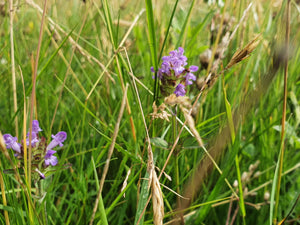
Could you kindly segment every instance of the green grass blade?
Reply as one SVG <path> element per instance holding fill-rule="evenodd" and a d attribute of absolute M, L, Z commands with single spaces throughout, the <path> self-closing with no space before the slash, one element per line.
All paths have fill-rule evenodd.
<path fill-rule="evenodd" d="M 147 21 L 149 36 L 148 38 L 150 51 L 152 60 L 152 64 L 156 72 L 158 70 L 158 66 L 156 38 L 154 22 L 154 17 L 153 13 L 152 0 L 145 0 L 146 6 Z M 154 93 L 153 100 L 154 102 L 157 98 L 158 94 L 158 80 L 156 75 L 154 84 L 153 93 Z"/>
<path fill-rule="evenodd" d="M 226 110 L 227 115 L 228 123 L 230 130 L 232 145 L 234 145 L 236 141 L 236 138 L 234 125 L 232 113 L 231 108 L 231 106 L 227 98 L 227 97 L 224 78 L 223 80 L 223 88 L 224 98 Z M 236 155 L 235 160 L 237 174 L 239 193 L 239 198 L 240 196 L 239 203 L 241 208 L 243 219 L 246 217 L 246 213 L 244 201 L 243 190 L 243 186 L 241 180 L 241 175 L 240 171 L 238 155 Z M 244 223 L 245 225 L 245 221 L 244 219 Z"/>
<path fill-rule="evenodd" d="M 145 177 L 144 181 L 143 179 L 140 195 L 140 198 L 138 204 L 137 210 L 136 212 L 134 225 L 138 225 L 140 224 L 142 225 L 144 222 L 144 214 L 143 216 L 142 214 L 145 207 L 147 203 L 147 200 L 149 195 L 148 182 L 149 174 L 150 173 L 146 172 Z M 139 221 L 139 224 L 137 224 L 138 222 Z M 142 217 L 140 216 L 142 215 Z M 139 218 L 141 217 L 141 219 Z M 140 219 L 140 221 L 138 220 Z"/>
<path fill-rule="evenodd" d="M 115 39 L 116 37 L 114 35 L 113 29 L 113 25 L 111 16 L 110 11 L 109 9 L 107 0 L 102 1 L 103 7 L 105 19 L 107 27 L 109 34 L 110 39 L 113 46 L 115 49 L 117 46 L 117 42 L 116 44 Z"/>
<path fill-rule="evenodd" d="M 197 25 L 197 26 L 194 30 L 192 38 L 188 43 L 186 47 L 187 54 L 187 58 L 188 57 L 193 54 L 194 48 L 198 39 L 198 36 L 203 29 L 212 18 L 213 16 L 213 12 L 215 11 L 210 11 L 205 17 L 202 22 Z"/>
<path fill-rule="evenodd" d="M 191 14 L 193 8 L 195 3 L 195 0 L 193 0 L 189 9 L 188 13 L 186 17 L 182 28 L 181 27 L 181 32 L 176 44 L 176 48 L 175 46 L 176 50 L 181 44 L 182 46 L 182 41 L 186 31 L 187 25 L 189 21 Z"/>
<path fill-rule="evenodd" d="M 169 22 L 168 27 L 166 31 L 165 37 L 162 45 L 162 48 L 161 48 L 158 60 L 160 61 L 162 56 L 165 45 L 168 37 L 170 28 L 172 24 L 172 23 L 175 13 L 179 0 L 176 0 L 175 4 L 173 8 L 173 9 Z"/>
<path fill-rule="evenodd" d="M 275 199 L 275 195 L 277 190 L 277 188 L 281 188 L 279 187 L 277 187 L 277 185 L 279 173 L 280 162 L 281 158 L 279 157 L 277 163 L 276 162 L 276 167 L 272 184 L 272 187 L 270 199 L 270 211 L 269 224 L 272 225 L 274 221 L 276 221 L 277 218 L 273 218 L 274 214 Z M 281 155 L 282 150 L 284 143 L 285 142 L 282 142 L 280 148 L 280 150 L 279 155 Z M 278 199 L 279 201 L 279 198 Z"/>
<path fill-rule="evenodd" d="M 100 193 L 99 203 L 99 207 L 101 222 L 101 224 L 106 225 L 108 225 L 108 223 L 105 210 L 103 201 L 102 196 Z M 92 159 L 92 164 L 95 176 L 96 176 L 96 180 L 97 190 L 99 189 L 99 185 L 97 173 L 95 165 L 93 158 Z"/>

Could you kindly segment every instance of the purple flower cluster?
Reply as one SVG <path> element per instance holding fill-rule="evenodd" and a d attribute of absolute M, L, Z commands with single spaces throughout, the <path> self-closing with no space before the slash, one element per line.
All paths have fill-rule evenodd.
<path fill-rule="evenodd" d="M 186 93 L 186 89 L 185 89 L 187 85 L 191 85 L 196 79 L 196 76 L 192 73 L 197 71 L 198 67 L 193 65 L 188 68 L 184 68 L 187 66 L 187 57 L 183 55 L 184 51 L 183 47 L 179 47 L 178 50 L 171 51 L 168 56 L 163 56 L 162 58 L 163 62 L 157 73 L 157 77 L 161 82 L 161 90 L 162 94 L 166 96 L 174 93 L 178 96 L 184 96 Z M 155 73 L 154 69 L 155 68 L 151 67 L 151 72 Z"/>
<path fill-rule="evenodd" d="M 50 165 L 53 166 L 57 165 L 58 161 L 57 157 L 53 155 L 57 152 L 52 149 L 59 145 L 61 147 L 63 142 L 67 139 L 67 133 L 63 131 L 58 132 L 56 135 L 52 135 L 53 140 L 46 146 L 46 138 L 39 138 L 39 132 L 43 130 L 39 127 L 39 123 L 37 120 L 33 120 L 32 123 L 31 143 L 32 151 L 32 171 L 36 172 L 42 179 L 46 178 L 43 172 L 47 172 L 47 169 Z M 4 134 L 3 136 L 5 144 L 7 149 L 13 149 L 15 152 L 15 156 L 19 158 L 23 158 L 24 154 L 23 150 L 24 146 L 23 145 L 23 141 L 20 143 L 17 142 L 17 137 L 13 137 L 11 134 Z M 28 131 L 26 141 L 26 146 L 29 146 L 29 133 Z"/>

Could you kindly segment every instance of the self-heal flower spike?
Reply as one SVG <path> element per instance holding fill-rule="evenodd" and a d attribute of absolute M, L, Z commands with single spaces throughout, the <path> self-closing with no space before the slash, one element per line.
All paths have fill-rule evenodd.
<path fill-rule="evenodd" d="M 5 145 L 7 149 L 13 149 L 15 152 L 14 156 L 19 160 L 20 165 L 24 165 L 24 160 L 29 157 L 25 154 L 24 150 L 27 146 L 31 146 L 31 169 L 30 173 L 32 174 L 31 178 L 35 183 L 43 179 L 50 174 L 54 171 L 50 168 L 58 164 L 58 159 L 55 155 L 56 151 L 52 149 L 58 146 L 63 146 L 63 142 L 67 139 L 67 133 L 63 131 L 58 132 L 56 135 L 52 135 L 52 140 L 47 147 L 46 138 L 40 135 L 39 132 L 42 131 L 37 120 L 32 120 L 32 130 L 28 132 L 26 136 L 26 140 L 18 142 L 17 137 L 14 137 L 10 134 L 4 134 L 3 136 Z M 29 142 L 29 136 L 31 136 L 31 140 Z"/>
<path fill-rule="evenodd" d="M 17 152 L 20 153 L 21 153 L 21 144 L 17 143 L 17 137 L 12 137 L 12 135 L 8 134 L 4 134 L 3 136 L 6 146 L 6 148 L 11 149 L 12 149 Z"/>
<path fill-rule="evenodd" d="M 65 141 L 67 137 L 67 133 L 63 131 L 61 131 L 59 132 L 54 136 L 53 134 L 52 137 L 53 139 L 49 144 L 46 149 L 48 150 L 52 149 L 58 145 L 61 147 L 64 145 L 61 143 Z"/>
<path fill-rule="evenodd" d="M 157 72 L 157 77 L 160 81 L 160 88 L 162 96 L 167 96 L 174 93 L 178 96 L 184 96 L 186 93 L 186 86 L 192 84 L 196 80 L 196 76 L 192 73 L 197 71 L 198 67 L 193 65 L 186 69 L 187 63 L 187 58 L 184 54 L 184 49 L 181 47 L 179 47 L 178 50 L 171 51 L 168 56 L 163 56 L 162 58 L 163 62 Z M 154 69 L 155 68 L 151 67 L 151 72 L 155 73 Z"/>
<path fill-rule="evenodd" d="M 53 166 L 57 165 L 58 161 L 57 157 L 52 154 L 54 154 L 57 152 L 53 150 L 48 150 L 45 156 L 45 165 L 47 166 L 51 164 Z"/>

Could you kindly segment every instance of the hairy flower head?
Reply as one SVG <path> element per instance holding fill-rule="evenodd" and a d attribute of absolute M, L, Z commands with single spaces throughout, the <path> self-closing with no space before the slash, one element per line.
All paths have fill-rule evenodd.
<path fill-rule="evenodd" d="M 171 51 L 168 56 L 163 56 L 162 58 L 163 62 L 157 72 L 157 77 L 161 83 L 161 91 L 162 95 L 167 96 L 174 93 L 178 96 L 184 96 L 186 93 L 186 89 L 185 89 L 187 85 L 191 85 L 196 79 L 196 76 L 192 73 L 197 71 L 198 67 L 193 65 L 186 69 L 187 63 L 187 58 L 184 54 L 184 49 L 181 47 L 179 47 L 178 50 Z M 155 73 L 154 69 L 155 68 L 151 67 L 151 72 Z"/>

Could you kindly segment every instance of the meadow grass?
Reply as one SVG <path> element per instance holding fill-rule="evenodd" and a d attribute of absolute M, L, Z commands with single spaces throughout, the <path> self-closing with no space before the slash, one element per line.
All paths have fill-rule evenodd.
<path fill-rule="evenodd" d="M 30 177 L 31 158 L 24 161 L 24 168 L 20 165 L 11 149 L 7 149 L 1 138 L 0 182 L 1 186 L 0 218 L 1 224 L 222 224 L 280 224 L 285 218 L 285 224 L 299 224 L 300 216 L 300 87 L 300 28 L 300 6 L 298 1 L 224 1 L 224 5 L 202 1 L 118 1 L 114 0 L 74 1 L 11 1 L 0 2 L 0 130 L 3 135 L 9 133 L 21 140 L 27 132 L 33 119 L 37 119 L 42 130 L 41 134 L 50 142 L 52 135 L 62 130 L 68 133 L 64 146 L 57 150 L 59 162 L 54 173 L 34 185 Z M 151 66 L 157 71 L 162 62 L 161 57 L 183 46 L 189 65 L 196 65 L 200 68 L 195 74 L 198 80 L 187 88 L 187 98 L 164 99 L 161 92 L 159 79 L 152 79 Z M 215 57 L 208 57 L 203 54 L 209 49 Z M 153 105 L 154 100 L 158 108 L 155 112 Z M 43 16 L 44 5 L 47 10 Z"/>

